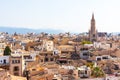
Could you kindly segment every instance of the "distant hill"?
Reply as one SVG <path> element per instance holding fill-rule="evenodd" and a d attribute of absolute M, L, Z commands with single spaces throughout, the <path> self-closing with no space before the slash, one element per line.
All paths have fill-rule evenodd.
<path fill-rule="evenodd" d="M 10 27 L 6 27 L 0 26 L 0 32 L 9 32 L 7 33 L 12 34 L 16 32 L 16 33 L 20 33 L 23 34 L 32 32 L 39 33 L 43 32 L 48 33 L 54 34 L 55 32 L 55 34 L 60 33 L 65 31 L 60 30 L 48 29 L 34 29 L 22 28 Z"/>

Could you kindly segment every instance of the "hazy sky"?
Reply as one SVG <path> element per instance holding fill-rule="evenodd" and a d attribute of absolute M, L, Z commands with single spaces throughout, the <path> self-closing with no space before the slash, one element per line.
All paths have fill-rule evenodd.
<path fill-rule="evenodd" d="M 33 29 L 44 28 L 60 29 L 68 32 L 87 32 L 90 27 L 90 22 L 92 14 L 93 11 L 94 13 L 96 22 L 96 26 L 99 32 L 100 31 L 105 32 L 103 31 L 112 32 L 120 32 L 120 0 L 0 0 L 0 26 L 20 27 L 33 28 Z"/>

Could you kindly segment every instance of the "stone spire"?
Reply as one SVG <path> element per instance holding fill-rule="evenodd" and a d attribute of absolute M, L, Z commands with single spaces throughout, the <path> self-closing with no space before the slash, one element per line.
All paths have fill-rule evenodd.
<path fill-rule="evenodd" d="M 92 41 L 97 41 L 97 32 L 96 28 L 95 23 L 94 13 L 92 13 L 91 26 L 89 33 L 89 34 L 90 41 L 94 42 Z"/>
<path fill-rule="evenodd" d="M 92 13 L 92 20 L 96 20 L 94 18 L 94 13 Z"/>

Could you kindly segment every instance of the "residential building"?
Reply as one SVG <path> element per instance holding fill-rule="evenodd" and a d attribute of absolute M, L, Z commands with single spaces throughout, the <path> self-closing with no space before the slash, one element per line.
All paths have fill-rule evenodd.
<path fill-rule="evenodd" d="M 53 41 L 49 40 L 43 40 L 43 51 L 53 51 L 54 45 Z"/>
<path fill-rule="evenodd" d="M 87 50 L 83 50 L 85 51 L 81 51 L 80 54 L 80 58 L 83 59 L 89 59 L 90 57 L 90 52 Z"/>
<path fill-rule="evenodd" d="M 84 66 L 79 67 L 78 70 L 78 76 L 81 78 L 86 78 L 90 77 L 91 73 L 91 71 L 90 67 L 88 67 L 84 65 Z"/>
<path fill-rule="evenodd" d="M 22 56 L 18 55 L 12 55 L 10 58 L 10 65 L 9 70 L 10 74 L 18 76 L 23 76 L 23 73 L 25 68 L 25 64 Z"/>
<path fill-rule="evenodd" d="M 10 56 L 0 56 L 0 65 L 8 65 L 9 64 L 9 60 Z"/>
<path fill-rule="evenodd" d="M 6 47 L 6 45 L 3 41 L 3 43 L 0 43 L 0 55 L 3 55 L 5 47 Z"/>

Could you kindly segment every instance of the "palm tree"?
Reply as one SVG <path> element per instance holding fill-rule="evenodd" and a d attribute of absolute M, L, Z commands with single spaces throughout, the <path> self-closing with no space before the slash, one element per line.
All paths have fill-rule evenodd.
<path fill-rule="evenodd" d="M 104 77 L 105 75 L 103 71 L 101 71 L 103 70 L 98 67 L 94 67 L 92 71 L 92 74 L 90 74 L 94 77 Z"/>

